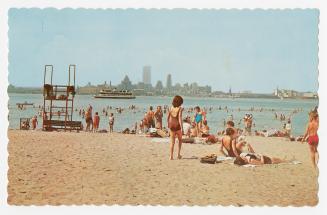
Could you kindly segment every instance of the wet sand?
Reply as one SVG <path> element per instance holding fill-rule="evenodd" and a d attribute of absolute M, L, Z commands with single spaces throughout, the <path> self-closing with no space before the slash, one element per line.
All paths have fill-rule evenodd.
<path fill-rule="evenodd" d="M 237 206 L 248 205 L 313 206 L 318 203 L 317 191 L 318 193 L 317 175 L 311 166 L 307 144 L 291 142 L 281 138 L 247 137 L 249 141 L 258 152 L 272 156 L 290 159 L 294 157 L 303 163 L 296 165 L 290 164 L 268 165 L 252 168 L 239 167 L 228 163 L 220 163 L 212 165 L 200 163 L 199 159 L 193 159 L 213 153 L 218 154 L 218 145 L 184 144 L 182 150 L 183 159 L 169 161 L 169 145 L 165 143 L 153 143 L 150 138 L 132 135 L 91 133 L 26 131 L 8 130 L 9 141 L 8 203 L 15 205 L 57 205 L 88 204 L 127 205 L 233 205 Z"/>

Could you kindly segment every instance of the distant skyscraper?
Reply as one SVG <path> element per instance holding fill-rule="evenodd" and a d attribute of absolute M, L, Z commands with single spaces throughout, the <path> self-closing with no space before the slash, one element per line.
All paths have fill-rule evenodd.
<path fill-rule="evenodd" d="M 151 67 L 149 66 L 144 66 L 143 69 L 143 83 L 146 84 L 151 84 Z"/>
<path fill-rule="evenodd" d="M 167 80 L 166 85 L 167 89 L 171 89 L 172 87 L 172 79 L 171 74 L 168 74 L 167 76 Z"/>

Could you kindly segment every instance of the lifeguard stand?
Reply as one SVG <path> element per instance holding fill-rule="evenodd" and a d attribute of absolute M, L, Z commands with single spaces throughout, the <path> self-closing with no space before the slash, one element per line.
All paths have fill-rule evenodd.
<path fill-rule="evenodd" d="M 68 81 L 67 85 L 54 85 L 52 81 L 53 79 L 53 65 L 45 65 L 44 72 L 44 78 L 43 95 L 44 99 L 43 110 L 43 130 L 47 130 L 49 131 L 61 129 L 65 130 L 78 130 L 78 131 L 82 129 L 82 125 L 81 121 L 73 121 L 74 104 L 75 90 L 76 65 L 69 65 L 68 70 Z M 50 107 L 47 113 L 46 107 Z M 50 74 L 50 80 L 47 79 Z"/>

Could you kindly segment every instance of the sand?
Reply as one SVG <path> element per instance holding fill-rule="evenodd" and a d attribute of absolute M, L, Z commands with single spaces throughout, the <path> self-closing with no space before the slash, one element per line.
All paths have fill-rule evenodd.
<path fill-rule="evenodd" d="M 294 157 L 303 163 L 296 165 L 288 164 L 268 165 L 252 168 L 239 167 L 228 163 L 208 164 L 202 164 L 199 160 L 193 158 L 213 153 L 218 154 L 218 144 L 211 145 L 193 144 L 183 144 L 182 153 L 184 159 L 169 161 L 169 145 L 165 143 L 153 143 L 150 138 L 132 135 L 91 133 L 26 131 L 8 130 L 9 142 L 8 203 L 15 205 L 70 205 L 74 204 L 139 205 L 231 205 L 239 206 L 248 205 L 254 206 L 258 205 L 299 206 L 309 205 L 314 207 L 318 202 L 317 191 L 318 193 L 317 174 L 311 166 L 307 144 L 288 141 L 282 138 L 248 137 L 249 141 L 258 152 L 272 156 L 290 158 Z"/>

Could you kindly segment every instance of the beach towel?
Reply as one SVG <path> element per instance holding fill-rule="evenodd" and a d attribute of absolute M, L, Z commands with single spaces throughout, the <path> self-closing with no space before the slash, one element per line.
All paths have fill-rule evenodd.
<path fill-rule="evenodd" d="M 217 161 L 223 161 L 234 160 L 234 158 L 233 157 L 219 156 L 217 157 Z"/>
<path fill-rule="evenodd" d="M 196 137 L 195 139 L 194 137 L 194 143 L 199 144 L 206 144 L 206 141 L 205 140 L 207 139 L 203 138 Z"/>
<path fill-rule="evenodd" d="M 247 164 L 246 165 L 242 165 L 242 167 L 249 168 L 254 168 L 258 166 L 259 165 Z"/>

